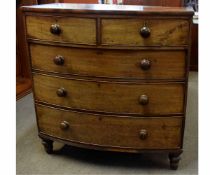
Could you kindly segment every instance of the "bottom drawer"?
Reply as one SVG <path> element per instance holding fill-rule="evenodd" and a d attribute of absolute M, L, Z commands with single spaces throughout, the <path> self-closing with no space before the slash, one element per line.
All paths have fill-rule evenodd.
<path fill-rule="evenodd" d="M 37 116 L 39 128 L 39 132 L 59 138 L 66 140 L 83 143 L 104 146 L 129 148 L 140 149 L 171 149 L 180 148 L 181 140 L 182 117 L 124 117 L 109 115 L 102 115 L 63 110 L 44 106 L 40 105 L 37 105 Z"/>

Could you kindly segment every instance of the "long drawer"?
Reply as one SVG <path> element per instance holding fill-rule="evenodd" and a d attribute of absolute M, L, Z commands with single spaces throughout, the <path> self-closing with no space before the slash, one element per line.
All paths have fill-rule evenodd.
<path fill-rule="evenodd" d="M 180 46 L 188 44 L 189 24 L 188 20 L 180 19 L 143 19 L 102 19 L 101 25 L 102 31 L 102 45 L 115 45 L 136 46 Z"/>
<path fill-rule="evenodd" d="M 39 39 L 43 40 L 61 42 L 65 42 L 79 44 L 86 44 L 95 45 L 96 43 L 96 23 L 95 19 L 87 18 L 62 17 L 50 16 L 52 17 L 36 16 L 26 16 L 27 34 L 29 38 Z"/>
<path fill-rule="evenodd" d="M 139 149 L 157 149 L 159 148 L 164 149 L 168 149 L 179 148 L 181 139 L 182 117 L 176 117 L 168 118 L 170 117 L 148 118 L 140 118 L 122 117 L 99 115 L 87 113 L 82 113 L 50 108 L 48 107 L 37 105 L 36 107 L 37 111 L 39 131 L 45 134 L 59 138 L 76 142 L 98 145 L 103 146 L 129 147 Z"/>
<path fill-rule="evenodd" d="M 32 65 L 33 68 L 50 72 L 55 72 L 65 74 L 73 74 L 87 76 L 99 77 L 139 79 L 184 79 L 185 75 L 185 62 L 186 55 L 185 51 L 181 50 L 175 51 L 169 50 L 159 51 L 143 50 L 139 51 L 125 50 L 110 50 L 88 49 L 84 49 L 65 47 L 51 46 L 45 45 L 31 44 L 30 46 Z"/>
<path fill-rule="evenodd" d="M 185 85 L 182 83 L 147 83 L 139 84 L 141 83 L 113 82 L 94 81 L 86 80 L 75 80 L 49 76 L 45 75 L 35 74 L 33 75 L 35 96 L 36 100 L 46 102 L 52 104 L 73 108 L 90 110 L 102 112 L 121 113 L 130 114 L 128 113 L 148 115 L 165 114 L 172 114 L 183 113 L 184 93 L 184 89 Z"/>

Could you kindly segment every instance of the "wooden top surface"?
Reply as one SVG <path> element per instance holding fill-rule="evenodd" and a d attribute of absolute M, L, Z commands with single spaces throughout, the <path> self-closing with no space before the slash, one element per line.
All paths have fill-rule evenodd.
<path fill-rule="evenodd" d="M 40 12 L 61 13 L 84 13 L 97 14 L 95 13 L 102 14 L 126 14 L 133 15 L 140 14 L 145 15 L 149 14 L 158 15 L 182 15 L 191 16 L 195 13 L 194 12 L 191 8 L 177 7 L 169 7 L 153 6 L 149 6 L 129 5 L 117 5 L 97 4 L 83 4 L 63 3 L 55 3 L 51 4 L 36 5 L 30 6 L 23 6 L 22 9 L 23 11 L 36 12 Z"/>

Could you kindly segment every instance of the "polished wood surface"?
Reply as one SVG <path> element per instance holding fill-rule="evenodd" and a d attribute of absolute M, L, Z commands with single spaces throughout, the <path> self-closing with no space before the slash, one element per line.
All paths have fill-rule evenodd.
<path fill-rule="evenodd" d="M 179 156 L 182 152 L 187 98 L 188 71 L 191 40 L 191 26 L 193 11 L 185 8 L 175 8 L 132 6 L 72 4 L 54 4 L 50 5 L 23 7 L 26 19 L 28 36 L 27 40 L 30 46 L 30 53 L 33 78 L 34 95 L 39 133 L 47 153 L 53 153 L 53 141 L 57 141 L 75 146 L 108 151 L 139 152 L 163 151 L 169 154 L 171 168 L 176 170 L 179 160 Z"/>
<path fill-rule="evenodd" d="M 55 17 L 57 16 L 51 17 L 30 16 L 26 16 L 27 28 L 27 33 L 28 37 L 33 38 L 35 38 L 45 40 L 61 42 L 67 42 L 81 44 L 95 44 L 96 42 L 96 24 L 95 19 L 83 18 L 62 17 Z M 59 34 L 52 34 L 50 31 L 51 25 L 54 25 L 52 24 L 57 24 L 59 25 L 61 29 L 61 33 Z"/>
<path fill-rule="evenodd" d="M 174 83 L 143 84 L 129 83 L 121 83 L 99 82 L 90 81 L 74 80 L 66 79 L 57 77 L 38 75 L 40 74 L 34 74 L 33 78 L 34 82 L 34 86 L 35 98 L 37 100 L 68 107 L 79 109 L 84 109 L 96 111 L 124 113 L 150 114 L 164 114 L 183 113 L 183 102 L 184 84 Z M 139 97 L 145 94 L 149 97 L 149 101 L 148 105 L 143 105 L 139 104 Z M 57 96 L 56 92 L 59 88 L 63 88 L 67 91 L 66 96 L 63 97 Z"/>
<path fill-rule="evenodd" d="M 22 7 L 23 11 L 28 12 L 33 12 L 54 13 L 56 12 L 62 14 L 62 13 L 83 14 L 91 13 L 94 14 L 113 14 L 118 15 L 116 14 L 125 15 L 137 15 L 141 14 L 142 15 L 153 15 L 160 16 L 164 15 L 171 16 L 192 16 L 194 12 L 193 9 L 182 7 L 168 7 L 152 6 L 148 6 L 128 5 L 115 5 L 95 4 L 83 4 L 63 3 L 56 3 L 52 4 L 46 4 L 42 5 L 26 6 Z"/>
<path fill-rule="evenodd" d="M 162 6 L 179 7 L 183 7 L 184 5 L 184 0 L 172 0 L 174 1 L 168 0 L 123 0 L 123 4 L 128 5 L 138 5 L 155 6 Z M 192 43 L 191 51 L 190 64 L 190 71 L 198 71 L 198 24 L 193 24 L 192 27 L 191 43 Z"/>
<path fill-rule="evenodd" d="M 131 51 L 119 50 L 83 49 L 67 47 L 58 47 L 46 45 L 31 44 L 30 49 L 32 64 L 33 69 L 41 70 L 49 72 L 53 72 L 67 74 L 83 75 L 86 76 L 101 77 L 139 79 L 184 79 L 185 75 L 185 66 L 186 53 L 183 51 L 175 51 L 169 50 L 165 51 L 143 51 Z M 151 67 L 147 70 L 143 69 L 141 64 L 144 59 L 150 60 Z M 55 59 L 57 60 L 57 64 L 55 63 Z M 62 60 L 60 65 L 59 60 Z"/>
<path fill-rule="evenodd" d="M 27 46 L 26 39 L 23 26 L 24 26 L 23 14 L 20 8 L 23 5 L 32 5 L 37 4 L 37 0 L 16 0 L 16 98 L 17 100 L 26 95 L 31 91 L 32 82 L 30 74 L 30 69 L 28 55 L 28 51 Z"/>
<path fill-rule="evenodd" d="M 186 20 L 175 20 L 163 19 L 165 20 L 157 19 L 153 19 L 102 19 L 102 44 L 112 45 L 145 46 L 179 46 L 188 44 L 188 40 L 189 22 Z M 146 25 L 150 29 L 151 33 L 147 38 L 142 37 L 138 32 Z"/>
<path fill-rule="evenodd" d="M 181 130 L 182 122 L 182 118 L 179 117 L 175 118 L 164 117 L 156 118 L 138 118 L 122 117 L 122 118 L 110 116 L 87 114 L 89 113 L 81 113 L 54 109 L 42 106 L 37 106 L 38 118 L 38 124 L 41 132 L 67 140 L 85 143 L 98 145 L 105 146 L 128 147 L 132 147 L 134 149 L 171 149 L 180 148 Z M 61 129 L 60 124 L 64 122 L 69 124 L 68 129 L 64 123 L 66 129 Z M 146 131 L 148 135 L 147 137 L 143 136 L 142 130 Z"/>
<path fill-rule="evenodd" d="M 53 3 L 57 0 L 16 0 L 16 100 L 18 100 L 32 91 L 32 82 L 30 70 L 30 66 L 28 56 L 29 58 L 25 33 L 24 28 L 25 30 L 24 24 L 25 26 L 24 16 L 21 10 L 21 6 L 28 5 L 32 5 L 46 3 Z"/>

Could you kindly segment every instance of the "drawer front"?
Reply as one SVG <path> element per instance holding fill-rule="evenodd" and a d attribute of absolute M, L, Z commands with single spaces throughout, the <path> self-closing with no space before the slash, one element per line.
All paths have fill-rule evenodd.
<path fill-rule="evenodd" d="M 28 37 L 38 39 L 51 41 L 62 42 L 66 42 L 78 44 L 86 44 L 95 45 L 96 41 L 96 24 L 95 19 L 82 18 L 64 17 L 52 17 L 30 16 L 26 16 L 27 29 L 27 33 Z M 50 32 L 54 29 L 54 33 Z M 54 25 L 54 28 L 52 28 L 52 25 Z M 56 31 L 58 32 L 56 35 Z"/>
<path fill-rule="evenodd" d="M 30 47 L 31 53 L 32 65 L 34 69 L 38 69 L 50 72 L 54 72 L 66 74 L 72 74 L 97 77 L 122 78 L 147 79 L 184 79 L 185 73 L 185 51 L 139 51 L 111 50 L 80 49 L 74 48 L 62 47 L 50 46 L 31 44 Z M 61 62 L 58 60 L 64 60 Z"/>
<path fill-rule="evenodd" d="M 102 44 L 107 45 L 116 45 L 139 46 L 179 46 L 188 44 L 189 24 L 188 20 L 180 20 L 182 19 L 176 20 L 170 19 L 166 20 L 162 19 L 144 19 L 146 20 L 140 19 L 102 19 Z"/>
<path fill-rule="evenodd" d="M 42 101 L 53 104 L 74 108 L 80 109 L 84 109 L 96 111 L 108 112 L 121 113 L 150 114 L 168 114 L 181 113 L 183 112 L 184 90 L 184 84 L 179 83 L 157 84 L 150 83 L 150 84 L 119 83 L 102 82 L 98 82 L 83 80 L 73 80 L 49 76 L 45 76 L 37 74 L 34 74 L 33 78 L 34 80 L 34 88 L 35 92 L 36 100 Z"/>
<path fill-rule="evenodd" d="M 181 133 L 182 122 L 182 118 L 170 117 L 162 117 L 154 118 L 150 117 L 146 118 L 138 118 L 120 117 L 90 114 L 59 110 L 41 106 L 37 106 L 38 123 L 40 132 L 56 137 L 62 138 L 62 139 L 90 144 L 94 144 L 104 146 L 108 146 L 129 147 L 138 149 L 142 148 L 143 149 L 167 149 L 178 148 L 180 147 Z"/>

